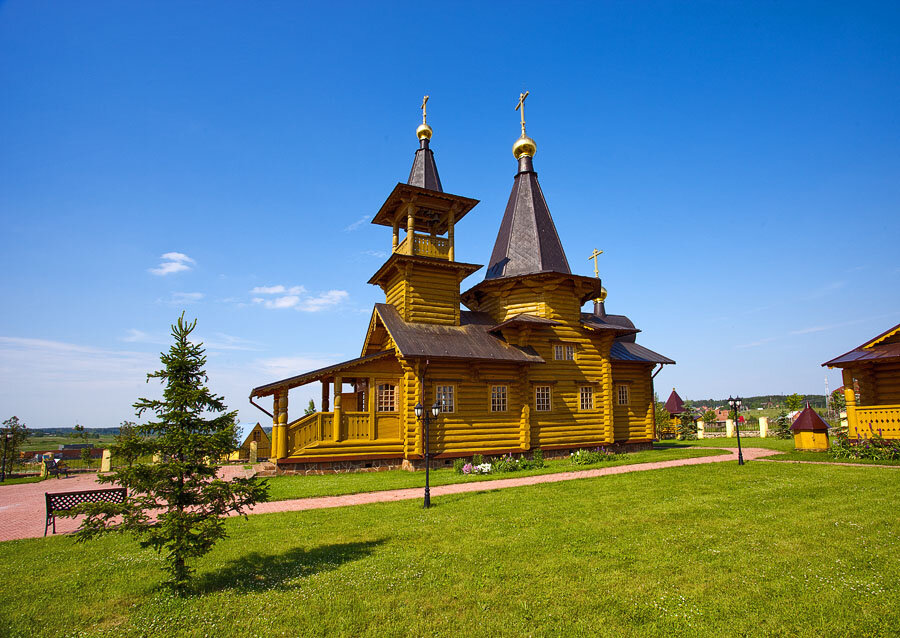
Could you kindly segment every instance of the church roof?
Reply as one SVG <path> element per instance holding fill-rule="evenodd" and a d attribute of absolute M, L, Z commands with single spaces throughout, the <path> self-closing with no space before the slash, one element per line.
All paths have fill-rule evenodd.
<path fill-rule="evenodd" d="M 519 158 L 519 167 L 495 243 L 485 278 L 489 279 L 545 272 L 571 273 L 562 245 L 532 164 L 532 158 L 526 155 Z"/>
<path fill-rule="evenodd" d="M 341 371 L 365 363 L 394 356 L 394 352 L 390 349 L 324 367 L 319 369 L 290 377 L 254 388 L 250 393 L 251 398 L 271 395 L 277 390 L 288 389 L 304 385 L 328 376 L 335 372 Z"/>
<path fill-rule="evenodd" d="M 492 327 L 489 331 L 495 332 L 504 328 L 516 326 L 530 325 L 531 326 L 539 326 L 560 325 L 560 322 L 555 320 L 537 316 L 526 313 L 520 313 L 511 318 L 504 321 Z"/>
<path fill-rule="evenodd" d="M 581 323 L 586 327 L 596 330 L 613 330 L 624 341 L 635 341 L 634 335 L 640 331 L 627 316 L 621 315 L 606 314 L 602 316 L 591 313 L 581 313 Z"/>
<path fill-rule="evenodd" d="M 673 387 L 672 392 L 665 404 L 665 410 L 671 414 L 679 414 L 684 412 L 684 403 Z"/>
<path fill-rule="evenodd" d="M 434 158 L 434 153 L 429 147 L 429 139 L 420 139 L 420 147 L 415 153 L 414 160 L 407 183 L 419 187 L 434 191 L 443 192 L 443 190 Z"/>
<path fill-rule="evenodd" d="M 413 184 L 398 183 L 374 217 L 371 223 L 392 227 L 396 216 L 400 214 L 405 223 L 406 216 L 405 207 L 412 202 L 420 211 L 427 211 L 427 215 L 416 214 L 415 231 L 429 232 L 433 230 L 438 234 L 446 233 L 448 229 L 448 215 L 452 208 L 454 212 L 454 223 L 458 222 L 477 204 L 479 200 L 433 190 Z"/>
<path fill-rule="evenodd" d="M 633 342 L 623 341 L 616 339 L 613 343 L 610 350 L 610 358 L 615 361 L 622 361 L 661 364 L 675 364 L 676 362 L 660 354 Z"/>
<path fill-rule="evenodd" d="M 487 313 L 460 311 L 460 326 L 453 326 L 405 322 L 394 307 L 388 304 L 375 304 L 375 309 L 392 339 L 404 357 L 462 358 L 467 359 L 527 363 L 544 363 L 544 359 L 539 356 L 533 348 L 514 346 L 489 333 L 495 325 Z"/>

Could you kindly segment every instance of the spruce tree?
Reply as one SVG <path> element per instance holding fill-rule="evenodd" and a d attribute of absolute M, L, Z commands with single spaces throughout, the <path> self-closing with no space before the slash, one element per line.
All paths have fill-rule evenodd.
<path fill-rule="evenodd" d="M 113 483 L 128 488 L 128 497 L 123 504 L 103 503 L 83 504 L 76 511 L 87 514 L 77 533 L 77 540 L 84 541 L 109 531 L 132 532 L 143 547 L 151 547 L 164 554 L 173 587 L 183 592 L 192 571 L 187 561 L 205 555 L 218 540 L 226 536 L 224 518 L 268 497 L 268 484 L 253 478 L 236 478 L 229 482 L 216 478 L 218 461 L 237 449 L 236 411 L 228 412 L 222 397 L 214 395 L 206 386 L 204 348 L 188 339 L 197 322 L 186 323 L 183 313 L 171 330 L 175 343 L 160 357 L 165 368 L 147 375 L 148 379 L 158 379 L 165 385 L 162 400 L 141 398 L 134 405 L 138 417 L 147 412 L 153 413 L 155 420 L 134 426 L 133 436 L 119 438 L 111 453 L 121 458 L 143 460 L 117 469 L 112 475 L 98 477 L 98 481 Z"/>

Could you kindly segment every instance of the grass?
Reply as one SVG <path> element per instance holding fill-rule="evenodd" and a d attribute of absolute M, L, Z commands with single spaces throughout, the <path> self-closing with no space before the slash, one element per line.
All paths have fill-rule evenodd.
<path fill-rule="evenodd" d="M 900 534 L 895 526 L 900 483 L 890 469 L 764 463 L 684 467 L 436 498 L 427 512 L 415 501 L 256 516 L 228 521 L 229 536 L 197 563 L 196 593 L 180 599 L 159 588 L 161 559 L 125 537 L 111 536 L 81 545 L 63 536 L 4 543 L 4 578 L 0 580 L 0 636 L 440 636 L 476 633 L 493 636 L 563 635 L 572 636 L 772 635 L 777 636 L 894 635 L 900 623 Z"/>
<path fill-rule="evenodd" d="M 875 461 L 867 459 L 854 459 L 832 458 L 827 452 L 815 452 L 795 451 L 794 439 L 758 438 L 741 437 L 742 447 L 755 447 L 782 451 L 784 454 L 774 455 L 770 458 L 777 461 L 809 461 L 839 463 L 848 463 L 864 465 L 900 465 L 900 460 Z M 657 444 L 657 447 L 664 446 L 679 449 L 703 447 L 737 447 L 736 438 L 718 438 L 687 441 L 681 441 L 667 440 Z"/>
<path fill-rule="evenodd" d="M 27 476 L 23 477 L 11 478 L 6 478 L 6 480 L 0 483 L 0 488 L 6 485 L 14 485 L 30 483 L 35 483 L 40 482 L 45 479 L 43 479 L 39 476 Z"/>
<path fill-rule="evenodd" d="M 424 486 L 424 473 L 400 470 L 377 472 L 346 473 L 322 475 L 285 475 L 269 478 L 270 500 L 282 500 L 347 494 L 417 487 Z M 532 470 L 484 475 L 457 475 L 452 468 L 442 468 L 430 471 L 430 482 L 432 486 L 493 480 L 518 477 L 576 471 L 627 464 L 653 462 L 710 455 L 725 454 L 716 450 L 674 449 L 669 448 L 618 455 L 612 460 L 590 465 L 576 466 L 567 459 L 548 459 L 544 468 Z"/>
<path fill-rule="evenodd" d="M 40 437 L 32 436 L 20 447 L 21 451 L 31 452 L 51 450 L 57 451 L 60 445 L 66 445 L 87 443 L 92 444 L 96 448 L 112 446 L 115 442 L 115 435 L 102 435 L 98 438 L 90 438 L 84 439 L 65 436 L 42 436 Z"/>

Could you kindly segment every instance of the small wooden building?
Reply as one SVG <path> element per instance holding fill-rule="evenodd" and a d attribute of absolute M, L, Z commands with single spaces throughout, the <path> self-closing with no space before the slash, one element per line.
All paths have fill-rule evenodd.
<path fill-rule="evenodd" d="M 900 323 L 856 348 L 823 364 L 830 368 L 840 368 L 842 373 L 848 425 L 849 429 L 848 436 L 853 439 L 868 438 L 878 434 L 887 439 L 900 439 Z M 854 387 L 859 389 L 858 400 Z"/>
<path fill-rule="evenodd" d="M 825 451 L 829 450 L 828 425 L 810 406 L 808 402 L 806 406 L 798 415 L 791 427 L 796 449 L 806 451 Z"/>
<path fill-rule="evenodd" d="M 419 145 L 407 183 L 397 183 L 371 222 L 391 229 L 391 254 L 368 282 L 383 289 L 386 303 L 375 304 L 358 358 L 258 386 L 251 391 L 250 402 L 263 397 L 273 398 L 273 457 L 281 472 L 360 467 L 417 467 L 424 454 L 424 426 L 415 416 L 413 406 L 439 404 L 441 414 L 430 430 L 430 453 L 445 460 L 476 454 L 525 453 L 536 448 L 559 453 L 586 446 L 650 446 L 655 435 L 652 378 L 653 368 L 675 362 L 636 343 L 637 327 L 625 316 L 606 313 L 601 279 L 572 273 L 533 166 L 534 142 L 525 135 L 523 119 L 522 134 L 513 147 L 518 169 L 484 279 L 461 294 L 460 283 L 482 266 L 455 260 L 456 227 L 478 201 L 444 192 L 430 146 L 431 128 L 425 123 L 418 128 Z M 314 381 L 322 384 L 321 411 L 291 421 L 288 415 L 288 391 Z M 582 312 L 582 305 L 593 300 L 593 312 Z"/>
<path fill-rule="evenodd" d="M 674 388 L 671 393 L 665 404 L 665 408 L 669 415 L 669 421 L 667 426 L 659 434 L 661 438 L 665 436 L 677 436 L 682 416 L 685 412 L 683 401 Z"/>
<path fill-rule="evenodd" d="M 238 458 L 242 460 L 250 458 L 250 445 L 254 440 L 257 444 L 257 459 L 263 459 L 270 458 L 271 454 L 271 442 L 269 436 L 258 422 L 248 434 L 242 443 L 238 451 Z"/>

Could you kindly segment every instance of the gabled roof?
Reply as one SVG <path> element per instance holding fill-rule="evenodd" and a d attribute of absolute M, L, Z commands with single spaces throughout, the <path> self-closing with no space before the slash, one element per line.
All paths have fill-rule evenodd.
<path fill-rule="evenodd" d="M 672 414 L 679 414 L 685 412 L 683 401 L 673 387 L 672 392 L 666 402 L 665 407 L 666 411 Z"/>
<path fill-rule="evenodd" d="M 616 339 L 613 343 L 610 350 L 610 358 L 615 361 L 626 361 L 659 364 L 675 364 L 676 362 L 660 354 L 633 342 L 623 341 Z"/>
<path fill-rule="evenodd" d="M 885 360 L 900 359 L 900 323 L 856 348 L 822 364 L 822 366 L 835 367 L 846 367 L 852 364 Z"/>
<path fill-rule="evenodd" d="M 364 363 L 395 356 L 393 351 L 388 350 L 338 363 L 315 370 L 257 387 L 251 391 L 250 398 L 255 398 L 272 395 L 277 390 L 289 389 L 307 384 L 320 379 L 331 376 L 333 373 L 357 366 Z"/>
<path fill-rule="evenodd" d="M 367 283 L 379 286 L 385 275 L 394 267 L 401 263 L 407 263 L 420 264 L 430 266 L 439 265 L 441 268 L 455 270 L 459 271 L 460 281 L 482 267 L 480 264 L 473 264 L 464 262 L 452 261 L 436 257 L 432 257 L 419 255 L 409 255 L 399 252 L 395 252 L 387 259 L 373 276 L 369 279 Z"/>
<path fill-rule="evenodd" d="M 414 160 L 407 183 L 416 186 L 434 191 L 443 192 L 441 183 L 434 158 L 434 153 L 429 147 L 429 140 L 425 138 L 420 140 L 420 147 L 415 153 Z"/>
<path fill-rule="evenodd" d="M 485 278 L 488 279 L 545 272 L 571 273 L 563 248 L 533 167 L 531 157 L 525 155 L 519 159 L 519 171 L 515 177 L 512 189 L 495 243 Z"/>
<path fill-rule="evenodd" d="M 452 326 L 405 322 L 394 307 L 388 304 L 375 304 L 375 310 L 403 357 L 456 358 L 524 363 L 545 363 L 533 348 L 512 346 L 488 331 L 495 325 L 487 313 L 461 311 L 460 316 L 461 326 Z"/>

